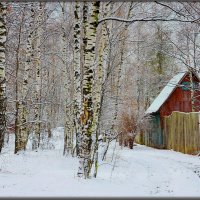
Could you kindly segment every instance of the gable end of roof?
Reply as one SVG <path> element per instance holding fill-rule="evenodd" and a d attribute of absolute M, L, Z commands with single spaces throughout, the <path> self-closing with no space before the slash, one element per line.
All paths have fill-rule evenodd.
<path fill-rule="evenodd" d="M 184 78 L 188 73 L 187 71 L 183 72 L 180 72 L 171 79 L 168 83 L 162 90 L 160 93 L 154 100 L 150 106 L 145 113 L 146 115 L 151 114 L 158 112 L 160 108 L 167 100 L 173 92 L 177 87 L 177 83 L 178 85 Z M 195 74 L 194 74 L 195 76 L 197 75 Z M 197 77 L 199 78 L 198 75 Z"/>

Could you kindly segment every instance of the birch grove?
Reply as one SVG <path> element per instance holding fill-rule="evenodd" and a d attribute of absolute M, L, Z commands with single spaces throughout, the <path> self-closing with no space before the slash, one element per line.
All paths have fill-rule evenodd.
<path fill-rule="evenodd" d="M 67 157 L 77 157 L 78 167 L 76 174 L 79 178 L 97 177 L 100 162 L 108 162 L 107 153 L 113 140 L 117 146 L 123 132 L 129 132 L 133 137 L 145 129 L 145 111 L 173 75 L 182 70 L 199 73 L 200 56 L 199 41 L 200 41 L 198 11 L 200 9 L 199 4 L 174 2 L 170 3 L 148 2 L 126 2 L 98 1 L 90 2 L 86 1 L 62 2 L 18 2 L 0 3 L 0 117 L 0 153 L 3 148 L 6 138 L 11 134 L 15 134 L 15 148 L 14 153 L 19 154 L 27 149 L 34 150 L 36 154 L 40 149 L 55 149 L 51 141 L 55 139 L 53 134 L 54 128 L 63 127 L 63 154 Z M 193 80 L 191 76 L 190 86 L 192 102 L 194 111 L 195 91 Z M 194 4 L 197 8 L 193 8 Z"/>

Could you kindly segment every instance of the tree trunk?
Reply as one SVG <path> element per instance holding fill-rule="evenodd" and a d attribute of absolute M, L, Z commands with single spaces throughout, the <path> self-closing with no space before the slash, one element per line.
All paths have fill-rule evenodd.
<path fill-rule="evenodd" d="M 92 159 L 92 164 L 94 161 L 95 165 L 94 176 L 95 178 L 97 176 L 98 164 L 98 138 L 99 134 L 98 130 L 100 117 L 100 112 L 102 104 L 102 95 L 103 77 L 105 76 L 105 72 L 104 68 L 107 66 L 103 66 L 107 57 L 108 49 L 108 39 L 106 27 L 106 23 L 105 21 L 102 25 L 101 30 L 101 38 L 99 43 L 98 56 L 97 68 L 96 71 L 94 85 L 94 90 L 93 94 L 94 98 L 93 97 L 94 105 L 94 115 L 93 120 L 92 131 L 96 140 L 94 144 L 94 147 Z M 110 2 L 106 2 L 104 7 L 102 8 L 104 13 L 103 17 L 106 17 L 108 13 L 110 5 Z"/>
<path fill-rule="evenodd" d="M 6 127 L 6 86 L 5 81 L 6 83 L 5 70 L 6 61 L 5 58 L 5 51 L 6 33 L 6 24 L 5 20 L 6 10 L 6 6 L 3 5 L 3 3 L 0 3 L 0 42 L 0 152 L 1 152 L 4 142 L 4 138 Z"/>
<path fill-rule="evenodd" d="M 41 123 L 41 100 L 41 54 L 40 47 L 41 43 L 42 29 L 43 11 L 43 4 L 41 1 L 38 6 L 39 6 L 38 13 L 38 17 L 36 21 L 36 28 L 34 42 L 34 48 L 35 52 L 33 65 L 36 70 L 36 80 L 35 91 L 35 95 L 34 118 L 35 122 L 34 127 L 33 141 L 32 146 L 33 150 L 37 150 L 39 147 L 40 141 Z"/>
<path fill-rule="evenodd" d="M 22 126 L 25 126 L 23 116 L 23 103 L 22 94 L 20 90 L 20 81 L 19 72 L 21 67 L 25 67 L 23 66 L 22 66 L 20 50 L 21 48 L 21 40 L 22 28 L 25 15 L 25 10 L 24 10 L 22 18 L 20 25 L 19 33 L 18 38 L 17 56 L 16 69 L 16 90 L 16 109 L 15 128 L 15 153 L 16 153 L 22 150 L 25 150 L 26 146 L 26 141 L 22 134 L 22 130 L 21 132 Z M 24 62 L 23 64 L 25 64 Z"/>
<path fill-rule="evenodd" d="M 64 150 L 63 154 L 72 154 L 73 150 L 73 130 L 74 132 L 73 125 L 73 121 L 72 104 L 72 100 L 70 90 L 71 85 L 73 85 L 71 82 L 69 65 L 68 64 L 66 61 L 67 61 L 67 36 L 66 36 L 64 24 L 65 24 L 66 7 L 66 3 L 64 1 L 62 4 L 62 31 L 63 29 L 62 38 L 62 50 L 63 68 L 64 84 L 64 88 L 65 104 L 64 102 L 65 110 L 65 119 L 64 136 L 65 134 L 64 141 Z"/>
<path fill-rule="evenodd" d="M 74 83 L 75 87 L 74 100 L 74 107 L 75 123 L 76 141 L 76 152 L 78 157 L 80 153 L 80 151 L 79 153 L 81 142 L 81 124 L 80 120 L 81 108 L 82 99 L 81 94 L 81 56 L 80 52 L 81 48 L 80 43 L 81 32 L 80 25 L 81 27 L 80 13 L 80 2 L 76 2 L 74 14 L 75 16 L 74 37 Z"/>
<path fill-rule="evenodd" d="M 98 23 L 98 19 L 100 3 L 99 1 L 95 2 L 92 2 L 91 12 L 89 15 L 88 23 L 86 25 L 86 31 L 85 40 L 88 42 L 83 44 L 86 44 L 85 49 L 85 57 L 83 69 L 83 98 L 82 113 L 81 117 L 82 131 L 82 140 L 80 150 L 80 158 L 78 175 L 81 176 L 85 175 L 83 176 L 88 179 L 90 174 L 91 156 L 92 134 L 93 112 L 93 102 L 92 98 L 93 84 L 94 76 L 93 72 L 95 55 L 96 33 L 96 31 Z"/>
<path fill-rule="evenodd" d="M 31 4 L 31 13 L 29 25 L 29 31 L 30 31 L 27 39 L 26 54 L 26 59 L 25 63 L 23 79 L 22 88 L 22 99 L 19 103 L 19 105 L 18 110 L 19 108 L 18 115 L 18 126 L 19 126 L 17 135 L 20 135 L 21 140 L 21 148 L 25 150 L 26 149 L 26 145 L 28 141 L 28 117 L 29 111 L 27 107 L 27 100 L 29 81 L 30 75 L 29 75 L 31 67 L 32 67 L 32 56 L 33 52 L 32 48 L 33 26 L 34 15 L 33 8 L 33 4 Z"/>

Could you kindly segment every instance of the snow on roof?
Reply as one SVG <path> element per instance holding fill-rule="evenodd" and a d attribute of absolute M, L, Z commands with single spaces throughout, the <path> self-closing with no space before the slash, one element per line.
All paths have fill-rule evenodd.
<path fill-rule="evenodd" d="M 177 85 L 184 77 L 187 73 L 188 72 L 179 72 L 178 74 L 173 77 L 163 89 L 157 97 L 152 103 L 148 109 L 147 108 L 146 114 L 149 114 L 157 112 L 163 104 L 168 98 L 172 92 L 173 92 Z"/>

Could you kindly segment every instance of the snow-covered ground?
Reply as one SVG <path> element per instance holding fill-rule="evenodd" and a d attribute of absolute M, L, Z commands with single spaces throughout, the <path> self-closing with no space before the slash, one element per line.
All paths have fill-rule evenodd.
<path fill-rule="evenodd" d="M 78 160 L 75 158 L 65 157 L 62 155 L 63 151 L 63 129 L 59 128 L 54 131 L 53 139 L 50 143 L 53 148 L 48 150 L 41 150 L 38 152 L 33 152 L 29 150 L 18 155 L 13 155 L 13 142 L 14 138 L 10 138 L 10 144 L 5 148 L 0 156 L 0 197 L 14 197 L 21 196 L 38 197 L 43 196 L 50 197 L 65 197 L 80 196 L 84 197 L 91 196 L 100 197 L 104 196 L 117 197 L 121 196 L 126 197 L 146 196 L 150 197 L 155 196 L 187 196 L 200 197 L 200 157 L 196 156 L 186 155 L 177 152 L 166 150 L 158 150 L 140 145 L 134 146 L 133 150 L 125 148 L 121 149 L 117 144 L 115 151 L 114 149 L 115 143 L 113 143 L 108 153 L 106 160 L 99 165 L 98 177 L 88 180 L 76 178 L 76 174 L 78 166 Z"/>

